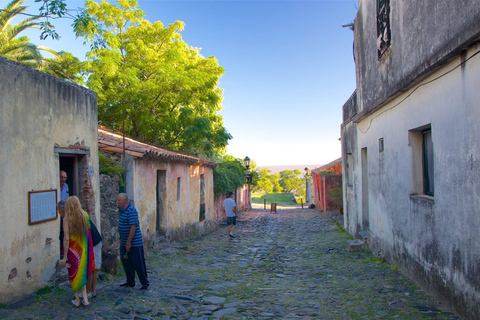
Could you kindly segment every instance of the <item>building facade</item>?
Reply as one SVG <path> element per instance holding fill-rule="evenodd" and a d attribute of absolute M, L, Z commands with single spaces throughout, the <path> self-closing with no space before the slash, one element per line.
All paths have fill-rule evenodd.
<path fill-rule="evenodd" d="M 357 237 L 360 231 L 367 231 L 369 248 L 400 268 L 440 300 L 450 305 L 465 319 L 480 319 L 480 242 L 476 239 L 480 226 L 480 128 L 478 124 L 480 120 L 480 1 L 432 0 L 397 1 L 381 0 L 361 0 L 354 25 L 354 39 L 357 85 L 356 91 L 345 105 L 342 131 L 343 190 L 344 194 L 345 229 Z"/>
<path fill-rule="evenodd" d="M 0 303 L 8 303 L 19 299 L 47 285 L 55 273 L 60 254 L 59 228 L 60 219 L 56 212 L 56 204 L 60 197 L 60 170 L 67 171 L 70 194 L 78 196 L 83 206 L 94 221 L 99 222 L 98 152 L 97 141 L 97 114 L 96 93 L 0 57 L 0 108 L 2 117 L 0 124 L 0 183 L 2 187 L 0 194 L 0 202 L 3 206 L 2 215 L 0 246 L 1 261 L 0 266 Z"/>
<path fill-rule="evenodd" d="M 157 236 L 163 236 L 169 241 L 185 237 L 209 227 L 214 221 L 213 169 L 218 163 L 175 151 L 167 150 L 126 137 L 124 142 L 122 134 L 100 127 L 98 131 L 98 143 L 100 151 L 111 154 L 120 159 L 124 157 L 123 164 L 125 168 L 125 192 L 139 213 L 140 225 L 147 249 L 154 243 Z"/>

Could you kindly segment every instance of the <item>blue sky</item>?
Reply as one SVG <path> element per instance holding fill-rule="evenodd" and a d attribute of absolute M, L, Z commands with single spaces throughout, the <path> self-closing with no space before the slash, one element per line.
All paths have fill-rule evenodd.
<path fill-rule="evenodd" d="M 342 24 L 354 21 L 358 4 L 358 0 L 262 1 L 197 0 L 187 1 L 138 0 L 139 8 L 145 11 L 147 19 L 153 22 L 159 20 L 166 25 L 177 20 L 185 22 L 185 29 L 182 33 L 183 40 L 191 46 L 200 48 L 203 56 L 215 56 L 225 69 L 225 74 L 220 80 L 220 86 L 224 91 L 223 111 L 224 125 L 233 136 L 228 147 L 228 153 L 238 158 L 248 156 L 262 166 L 276 165 L 325 164 L 340 157 L 340 141 L 341 107 L 355 89 L 355 70 L 352 52 L 353 34 L 348 28 L 342 28 Z M 69 21 L 55 20 L 55 24 L 62 38 L 58 41 L 40 41 L 36 35 L 28 34 L 33 42 L 57 50 L 69 51 L 82 60 L 88 48 L 81 39 L 75 39 Z M 67 0 L 68 8 L 83 7 L 83 1 Z M 30 0 L 25 4 L 31 4 L 33 12 L 39 7 Z"/>

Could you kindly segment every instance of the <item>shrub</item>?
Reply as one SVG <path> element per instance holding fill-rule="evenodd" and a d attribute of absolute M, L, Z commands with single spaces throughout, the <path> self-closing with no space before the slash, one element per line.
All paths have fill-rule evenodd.
<path fill-rule="evenodd" d="M 343 189 L 340 185 L 340 187 L 333 188 L 328 191 L 328 195 L 329 195 L 331 201 L 335 204 L 340 207 L 343 207 Z"/>
<path fill-rule="evenodd" d="M 105 174 L 111 176 L 118 175 L 120 180 L 120 184 L 124 187 L 123 174 L 125 168 L 114 160 L 108 157 L 104 154 L 100 152 L 99 155 L 99 170 L 100 174 Z"/>
<path fill-rule="evenodd" d="M 239 159 L 230 159 L 229 157 L 225 157 L 220 163 L 213 171 L 214 175 L 214 194 L 217 195 L 226 193 L 228 191 L 233 191 L 237 188 L 243 186 L 245 183 L 245 169 L 242 163 Z"/>

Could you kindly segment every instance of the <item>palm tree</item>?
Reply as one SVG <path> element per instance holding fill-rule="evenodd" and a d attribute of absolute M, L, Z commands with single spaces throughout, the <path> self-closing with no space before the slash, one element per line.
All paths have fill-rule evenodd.
<path fill-rule="evenodd" d="M 11 25 L 11 21 L 18 15 L 24 12 L 27 8 L 26 6 L 22 6 L 24 0 L 12 0 L 4 9 L 0 9 L 0 55 L 9 59 L 37 69 L 41 67 L 43 58 L 40 51 L 45 51 L 56 55 L 57 53 L 49 48 L 38 46 L 30 42 L 29 38 L 25 36 L 18 37 L 21 32 L 30 28 L 40 28 L 42 23 L 37 21 L 40 17 L 38 16 L 30 17 L 15 25 Z"/>

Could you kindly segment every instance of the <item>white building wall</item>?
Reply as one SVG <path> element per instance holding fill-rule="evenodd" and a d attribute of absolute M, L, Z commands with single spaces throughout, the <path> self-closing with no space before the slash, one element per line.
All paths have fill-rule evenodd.
<path fill-rule="evenodd" d="M 346 227 L 350 233 L 355 234 L 362 228 L 362 148 L 367 148 L 368 160 L 368 180 L 369 244 L 372 251 L 384 255 L 421 283 L 438 292 L 440 296 L 455 306 L 462 306 L 467 314 L 478 315 L 480 302 L 480 241 L 477 241 L 480 227 L 480 54 L 472 56 L 480 51 L 480 44 L 470 48 L 466 55 L 455 57 L 428 77 L 356 124 L 344 127 L 342 139 L 346 139 L 345 135 L 346 129 L 356 130 L 357 144 L 352 148 L 353 183 L 348 187 L 348 176 L 344 179 L 347 207 Z M 414 195 L 421 192 L 422 171 L 414 162 L 421 154 L 414 150 L 414 142 L 409 131 L 427 125 L 431 125 L 434 154 L 434 170 L 435 192 L 434 197 L 425 197 Z M 384 138 L 384 152 L 379 152 L 379 138 Z M 344 172 L 348 169 L 344 157 Z"/>

